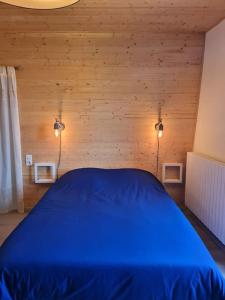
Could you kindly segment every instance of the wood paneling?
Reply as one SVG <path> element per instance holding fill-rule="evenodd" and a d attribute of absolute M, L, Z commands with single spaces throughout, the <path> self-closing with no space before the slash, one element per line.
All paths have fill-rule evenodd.
<path fill-rule="evenodd" d="M 12 33 L 0 33 L 0 65 L 20 65 L 17 76 L 21 118 L 23 159 L 26 153 L 32 153 L 34 161 L 57 161 L 58 153 L 58 139 L 54 137 L 53 124 L 62 100 L 63 117 L 66 127 L 62 137 L 63 148 L 60 174 L 77 167 L 130 167 L 143 168 L 156 173 L 156 157 L 157 141 L 154 126 L 157 120 L 158 103 L 162 102 L 162 114 L 165 130 L 160 147 L 160 162 L 185 162 L 186 152 L 192 150 L 199 91 L 204 35 L 200 34 L 150 33 L 141 32 L 136 34 L 120 32 L 112 34 L 69 33 L 45 32 L 40 33 L 34 32 Z M 24 165 L 25 203 L 26 207 L 32 207 L 46 190 L 47 185 L 35 185 L 32 181 L 31 170 Z M 183 186 L 176 185 L 167 187 L 177 200 L 183 198 Z"/>
<path fill-rule="evenodd" d="M 162 114 L 165 127 L 165 133 L 160 145 L 160 162 L 185 162 L 186 152 L 192 150 L 193 139 L 198 101 L 204 40 L 204 32 L 217 23 L 225 16 L 225 0 L 171 0 L 131 0 L 127 1 L 115 0 L 80 0 L 77 4 L 63 9 L 42 11 L 19 8 L 0 3 L 0 65 L 20 65 L 17 74 L 21 121 L 23 158 L 26 153 L 32 153 L 34 161 L 57 161 L 58 153 L 58 139 L 54 137 L 53 123 L 62 103 L 63 117 L 66 127 L 62 137 L 63 147 L 60 174 L 77 167 L 137 167 L 156 172 L 156 159 L 157 141 L 154 126 L 157 120 L 158 104 L 162 103 Z M 26 207 L 31 207 L 46 190 L 47 186 L 33 184 L 31 170 L 23 165 Z M 183 199 L 183 185 L 167 186 L 176 199 Z"/>

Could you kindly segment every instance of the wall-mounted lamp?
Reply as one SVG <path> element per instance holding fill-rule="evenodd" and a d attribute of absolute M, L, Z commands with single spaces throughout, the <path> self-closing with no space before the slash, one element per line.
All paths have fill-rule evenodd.
<path fill-rule="evenodd" d="M 65 124 L 61 122 L 57 117 L 54 124 L 54 126 L 55 136 L 58 137 L 65 128 Z"/>
<path fill-rule="evenodd" d="M 155 128 L 157 132 L 157 144 L 156 161 L 156 177 L 158 177 L 159 169 L 160 152 L 160 138 L 162 138 L 163 134 L 164 126 L 162 121 L 161 112 L 161 103 L 159 103 L 158 116 L 158 121 L 155 125 Z"/>
<path fill-rule="evenodd" d="M 158 138 L 161 138 L 163 135 L 164 126 L 163 125 L 162 120 L 160 117 L 158 123 L 155 124 L 155 129 L 157 130 Z"/>

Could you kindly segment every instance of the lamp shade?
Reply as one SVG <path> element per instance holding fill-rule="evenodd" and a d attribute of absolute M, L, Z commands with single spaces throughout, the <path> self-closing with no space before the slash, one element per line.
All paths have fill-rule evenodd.
<path fill-rule="evenodd" d="M 41 9 L 50 9 L 61 8 L 75 3 L 79 1 L 80 0 L 4 0 L 0 2 L 2 2 L 13 5 L 26 8 Z"/>

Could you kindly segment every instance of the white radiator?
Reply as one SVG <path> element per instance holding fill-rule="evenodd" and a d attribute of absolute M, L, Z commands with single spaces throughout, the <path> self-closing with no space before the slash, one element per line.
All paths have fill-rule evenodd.
<path fill-rule="evenodd" d="M 215 235 L 224 245 L 225 243 L 225 164 L 201 155 L 191 152 L 187 156 L 186 188 L 185 197 L 185 201 L 186 205 Z"/>

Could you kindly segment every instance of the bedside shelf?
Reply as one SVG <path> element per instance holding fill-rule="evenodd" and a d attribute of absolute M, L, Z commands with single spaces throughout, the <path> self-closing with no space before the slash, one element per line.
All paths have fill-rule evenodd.
<path fill-rule="evenodd" d="M 163 163 L 162 172 L 162 179 L 163 183 L 175 184 L 179 184 L 183 183 L 183 163 Z M 168 173 L 169 170 L 174 170 L 177 175 L 174 179 L 174 177 L 168 177 L 167 173 Z"/>
<path fill-rule="evenodd" d="M 56 179 L 56 168 L 55 163 L 45 162 L 41 162 L 43 163 L 35 163 L 34 166 L 34 179 L 35 183 L 39 184 L 43 184 L 54 183 Z M 40 170 L 44 168 L 47 174 L 46 176 L 43 176 L 43 174 L 40 174 Z"/>

